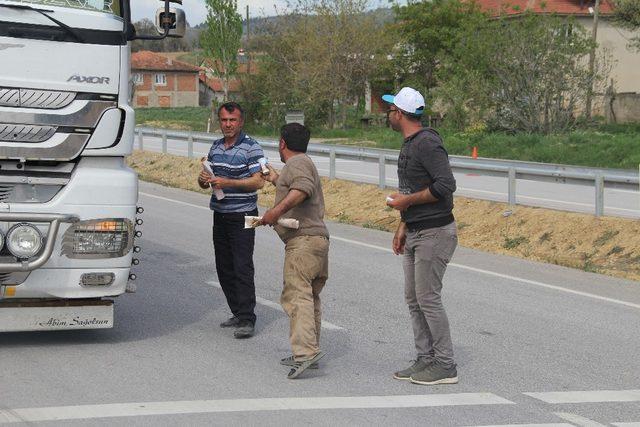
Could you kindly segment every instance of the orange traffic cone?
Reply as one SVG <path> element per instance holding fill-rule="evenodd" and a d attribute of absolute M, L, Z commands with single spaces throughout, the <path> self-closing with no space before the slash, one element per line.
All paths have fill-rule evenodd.
<path fill-rule="evenodd" d="M 470 156 L 474 159 L 477 159 L 478 157 L 478 150 L 477 146 L 473 146 L 472 151 L 472 155 Z"/>

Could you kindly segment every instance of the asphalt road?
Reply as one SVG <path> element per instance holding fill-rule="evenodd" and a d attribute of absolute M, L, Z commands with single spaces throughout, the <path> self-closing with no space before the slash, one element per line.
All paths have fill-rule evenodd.
<path fill-rule="evenodd" d="M 416 425 L 425 426 L 533 425 L 556 426 L 640 426 L 640 284 L 575 270 L 459 248 L 447 272 L 443 295 L 451 323 L 460 384 L 425 387 L 391 379 L 393 371 L 407 366 L 414 353 L 408 313 L 403 301 L 401 260 L 390 253 L 390 233 L 331 223 L 330 278 L 323 293 L 324 317 L 322 348 L 327 354 L 318 369 L 297 380 L 286 379 L 287 369 L 277 362 L 289 353 L 287 316 L 278 308 L 284 247 L 271 228 L 258 229 L 255 255 L 258 304 L 257 336 L 248 340 L 234 340 L 231 331 L 217 327 L 229 314 L 215 274 L 211 240 L 211 215 L 204 195 L 142 183 L 140 200 L 145 209 L 140 267 L 136 267 L 138 292 L 117 298 L 115 328 L 111 330 L 0 334 L 0 424 L 25 420 L 43 426 L 306 425 Z"/>
<path fill-rule="evenodd" d="M 585 213 L 595 213 L 595 190 L 593 186 L 574 185 L 524 180 L 519 179 L 516 186 L 517 204 Z M 480 199 L 504 202 L 508 201 L 508 183 L 506 178 L 470 174 L 454 173 L 458 186 L 457 195 Z M 636 190 L 628 190 L 605 188 L 605 215 L 632 218 L 640 218 L 640 192 Z M 375 162 L 336 159 L 336 178 L 368 183 L 378 184 L 379 165 Z M 176 155 L 187 156 L 187 146 L 185 141 L 168 140 L 168 152 Z M 385 169 L 386 182 L 389 187 L 397 187 L 397 166 L 388 164 Z M 161 138 L 144 136 L 144 149 L 154 151 L 162 151 Z M 312 156 L 321 175 L 329 176 L 329 157 Z M 194 155 L 201 157 L 207 154 L 211 144 L 194 143 Z M 282 167 L 277 151 L 266 149 L 265 153 L 275 167 Z"/>

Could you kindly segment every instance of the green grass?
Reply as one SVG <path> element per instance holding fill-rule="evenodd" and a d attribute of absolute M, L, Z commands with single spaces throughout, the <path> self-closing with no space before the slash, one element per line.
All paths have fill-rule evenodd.
<path fill-rule="evenodd" d="M 479 156 L 484 157 L 519 160 L 537 162 L 568 164 L 597 167 L 625 169 L 637 169 L 640 162 L 640 131 L 634 126 L 614 129 L 578 130 L 563 134 L 553 135 L 520 134 L 512 135 L 497 133 L 485 133 L 478 135 L 453 134 L 445 135 L 445 143 L 450 154 L 470 155 L 473 145 L 478 146 Z"/>
<path fill-rule="evenodd" d="M 202 132 L 206 131 L 207 123 L 210 113 L 210 109 L 203 107 L 186 107 L 182 108 L 175 108 L 171 109 L 165 108 L 142 108 L 136 109 L 136 121 L 137 125 L 160 127 L 198 131 Z"/>
<path fill-rule="evenodd" d="M 477 146 L 481 157 L 611 168 L 637 170 L 640 160 L 640 124 L 624 125 L 612 125 L 600 124 L 557 135 L 515 134 L 480 132 L 465 133 L 442 130 L 446 148 L 451 155 L 470 155 L 473 146 Z M 402 143 L 400 135 L 385 127 L 373 126 L 368 128 L 356 127 L 349 129 L 312 129 L 312 137 L 324 139 L 344 139 L 340 143 L 373 147 L 399 149 Z M 155 108 L 137 110 L 137 123 L 158 126 L 161 122 L 167 127 L 205 131 L 209 112 L 207 108 L 195 107 L 191 108 L 163 109 Z M 255 136 L 277 136 L 277 131 L 271 128 L 248 123 L 246 127 L 247 132 Z"/>

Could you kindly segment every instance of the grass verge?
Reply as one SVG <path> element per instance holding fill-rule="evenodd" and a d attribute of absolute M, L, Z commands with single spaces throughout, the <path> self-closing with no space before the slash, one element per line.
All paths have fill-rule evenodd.
<path fill-rule="evenodd" d="M 602 217 L 520 206 L 512 207 L 500 203 L 456 197 L 454 213 L 457 219 L 460 244 L 466 247 L 533 260 L 556 264 L 633 280 L 640 280 L 640 221 L 609 217 Z M 387 207 L 384 201 L 388 191 L 379 190 L 376 186 L 322 178 L 326 208 L 326 219 L 380 230 L 395 231 L 399 220 L 399 214 Z M 195 180 L 201 169 L 200 161 L 169 155 L 137 151 L 129 159 L 129 163 L 138 173 L 142 180 L 202 193 L 210 193 L 199 188 Z M 273 205 L 275 194 L 273 186 L 268 183 L 259 193 L 259 203 L 266 208 Z"/>

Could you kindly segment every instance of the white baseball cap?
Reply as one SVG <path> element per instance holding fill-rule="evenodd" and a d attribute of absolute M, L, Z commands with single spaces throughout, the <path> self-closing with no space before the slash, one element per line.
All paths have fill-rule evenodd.
<path fill-rule="evenodd" d="M 408 87 L 404 87 L 394 96 L 389 94 L 382 96 L 382 100 L 386 102 L 394 105 L 406 113 L 417 115 L 422 115 L 425 108 L 425 102 L 423 96 L 415 89 Z"/>

